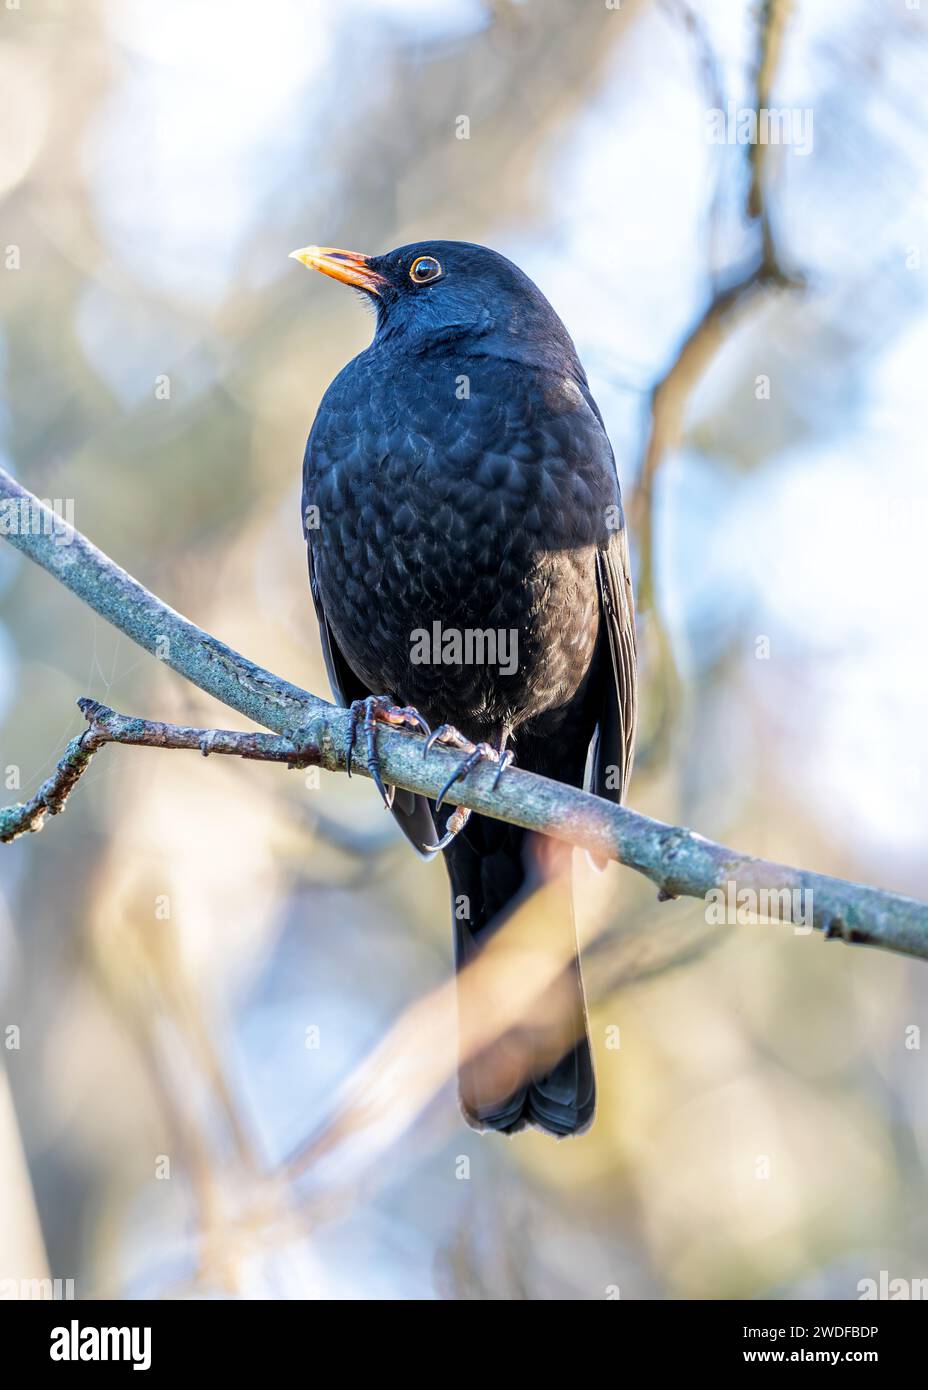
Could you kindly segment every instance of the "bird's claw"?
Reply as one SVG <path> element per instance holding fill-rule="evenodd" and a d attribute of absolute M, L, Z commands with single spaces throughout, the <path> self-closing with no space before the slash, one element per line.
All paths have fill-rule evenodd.
<path fill-rule="evenodd" d="M 435 744 L 439 742 L 447 746 L 466 750 L 470 753 L 475 748 L 474 744 L 450 724 L 442 724 L 429 734 L 423 749 L 423 757 L 427 756 Z"/>
<path fill-rule="evenodd" d="M 445 796 L 455 782 L 462 780 L 478 765 L 484 761 L 491 761 L 500 764 L 502 760 L 499 754 L 487 743 L 477 743 L 466 755 L 452 775 L 447 781 L 440 792 L 436 801 L 436 810 L 440 807 Z M 498 782 L 500 774 L 499 767 L 494 782 L 494 789 Z M 511 754 L 504 754 L 503 757 L 511 759 Z"/>
<path fill-rule="evenodd" d="M 505 750 L 499 755 L 496 775 L 493 784 L 493 790 L 496 790 L 504 771 L 511 765 L 514 760 L 515 754 L 510 750 Z"/>
<path fill-rule="evenodd" d="M 359 723 L 365 732 L 368 770 L 388 810 L 392 807 L 394 788 L 387 789 L 382 779 L 376 741 L 376 726 L 379 721 L 394 726 L 407 726 L 418 730 L 431 738 L 431 731 L 426 721 L 413 707 L 402 707 L 394 705 L 388 696 L 367 696 L 353 702 L 350 707 L 350 719 L 346 753 L 346 771 L 350 778 Z"/>
<path fill-rule="evenodd" d="M 429 853 L 445 849 L 468 823 L 472 813 L 469 808 L 458 806 L 449 818 L 446 824 L 445 833 L 435 845 L 429 845 L 425 847 Z"/>
<path fill-rule="evenodd" d="M 424 757 L 437 742 L 464 751 L 466 755 L 442 788 L 436 800 L 436 811 L 440 808 L 444 798 L 454 783 L 465 778 L 472 769 L 480 763 L 486 761 L 496 763 L 497 770 L 493 785 L 493 791 L 497 788 L 503 772 L 512 763 L 514 755 L 511 751 L 498 751 L 486 742 L 475 744 L 450 725 L 442 725 L 429 735 L 424 748 Z"/>

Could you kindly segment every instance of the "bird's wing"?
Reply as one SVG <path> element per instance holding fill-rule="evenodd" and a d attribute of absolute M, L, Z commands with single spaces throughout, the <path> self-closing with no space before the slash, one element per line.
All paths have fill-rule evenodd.
<path fill-rule="evenodd" d="M 601 413 L 591 393 L 585 377 L 581 374 L 579 380 L 582 393 L 599 426 L 593 448 L 608 455 L 614 477 L 615 501 L 611 510 L 612 526 L 607 543 L 599 547 L 597 554 L 597 581 L 599 594 L 602 643 L 600 657 L 602 698 L 596 730 L 590 752 L 590 790 L 618 804 L 623 801 L 631 778 L 637 719 L 637 654 L 634 601 L 627 533 L 622 509 L 614 458 Z"/>
<path fill-rule="evenodd" d="M 371 694 L 385 693 L 369 691 L 353 671 L 339 647 L 327 618 L 315 571 L 312 543 L 312 530 L 305 525 L 307 513 L 306 502 L 310 450 L 308 445 L 304 470 L 303 514 L 311 593 L 319 628 L 321 645 L 333 697 L 344 707 Z M 434 857 L 434 852 L 427 848 L 436 844 L 439 837 L 427 798 L 395 787 L 390 810 L 401 830 L 420 855 L 427 859 Z"/>
<path fill-rule="evenodd" d="M 327 619 L 316 576 L 310 532 L 306 532 L 308 563 L 311 593 L 319 626 L 321 645 L 332 694 L 339 704 L 346 707 L 356 700 L 371 694 L 350 668 L 337 643 Z"/>
<path fill-rule="evenodd" d="M 623 800 L 631 775 L 637 714 L 636 647 L 633 594 L 626 532 L 623 526 L 613 532 L 608 545 L 597 553 L 597 572 L 602 626 L 605 631 L 604 655 L 609 652 L 602 681 L 603 699 L 591 756 L 591 791 L 619 804 Z"/>

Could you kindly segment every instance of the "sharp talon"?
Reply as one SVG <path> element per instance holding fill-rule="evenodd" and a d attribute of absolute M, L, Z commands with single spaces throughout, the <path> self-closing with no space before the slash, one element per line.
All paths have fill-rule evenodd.
<path fill-rule="evenodd" d="M 475 746 L 472 745 L 471 749 L 442 789 L 436 802 L 436 811 L 440 808 L 444 797 L 455 782 L 464 779 L 481 761 L 498 761 L 499 754 L 488 744 L 482 743 Z"/>
<path fill-rule="evenodd" d="M 467 755 L 441 790 L 436 801 L 436 810 L 440 808 L 447 793 L 456 781 L 464 778 L 481 761 L 491 761 L 498 764 L 497 772 L 492 786 L 495 792 L 503 772 L 513 762 L 514 754 L 510 751 L 497 750 L 487 743 L 474 744 L 451 725 L 442 724 L 430 735 L 425 744 L 423 756 L 427 755 L 436 742 L 465 751 Z M 506 736 L 505 732 L 500 741 L 504 745 Z"/>
<path fill-rule="evenodd" d="M 385 808 L 389 810 L 389 802 L 385 786 L 381 776 L 379 758 L 376 745 L 376 715 L 371 715 L 365 719 L 368 770 L 374 783 L 382 798 Z"/>
<path fill-rule="evenodd" d="M 389 811 L 391 808 L 391 799 L 388 795 L 385 785 L 378 770 L 371 769 L 372 779 L 383 800 L 384 808 Z"/>
<path fill-rule="evenodd" d="M 441 789 L 436 801 L 436 811 L 441 808 L 442 803 L 445 796 L 453 784 L 463 776 L 466 776 L 466 772 L 470 770 L 468 764 L 472 755 L 468 755 L 459 765 Z"/>
<path fill-rule="evenodd" d="M 391 800 L 388 796 L 386 787 L 382 779 L 378 762 L 375 753 L 373 760 L 369 755 L 368 762 L 368 769 L 372 779 L 383 801 L 385 809 L 390 810 L 391 806 Z"/>
<path fill-rule="evenodd" d="M 441 724 L 429 736 L 426 743 L 423 756 L 426 756 L 433 746 L 439 742 L 447 746 L 471 753 L 476 746 L 453 726 L 448 724 Z"/>
<path fill-rule="evenodd" d="M 432 736 L 432 732 L 426 720 L 412 707 L 404 707 L 400 711 L 405 717 L 407 722 L 430 738 Z"/>
<path fill-rule="evenodd" d="M 440 809 L 443 802 L 443 798 L 458 778 L 459 772 L 455 772 L 442 788 L 436 800 L 435 807 L 436 811 Z"/>
<path fill-rule="evenodd" d="M 435 744 L 447 738 L 449 732 L 457 732 L 452 730 L 450 726 L 442 724 L 428 735 L 423 752 L 423 757 L 426 757 Z"/>
<path fill-rule="evenodd" d="M 503 773 L 512 763 L 514 759 L 514 753 L 510 750 L 506 750 L 500 757 L 497 772 L 493 784 L 493 792 L 497 789 Z"/>
<path fill-rule="evenodd" d="M 452 814 L 447 823 L 446 832 L 436 844 L 425 846 L 427 853 L 445 849 L 454 839 L 466 825 L 472 814 L 470 808 L 458 807 Z"/>

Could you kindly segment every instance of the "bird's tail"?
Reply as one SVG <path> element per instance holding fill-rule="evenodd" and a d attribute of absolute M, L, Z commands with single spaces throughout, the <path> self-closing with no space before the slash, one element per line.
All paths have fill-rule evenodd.
<path fill-rule="evenodd" d="M 557 1136 L 580 1133 L 591 1124 L 595 1106 L 595 1085 L 572 905 L 569 847 L 503 823 L 476 816 L 445 852 L 451 883 L 458 989 L 461 1056 L 459 1076 L 461 1107 L 471 1127 L 512 1133 L 530 1124 Z"/>

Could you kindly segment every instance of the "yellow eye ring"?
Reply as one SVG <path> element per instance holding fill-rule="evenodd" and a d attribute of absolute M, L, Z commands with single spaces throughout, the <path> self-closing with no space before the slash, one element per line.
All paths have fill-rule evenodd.
<path fill-rule="evenodd" d="M 413 283 L 420 285 L 429 283 L 440 277 L 443 273 L 442 268 L 437 259 L 431 256 L 425 255 L 416 258 L 409 269 L 409 276 Z"/>

